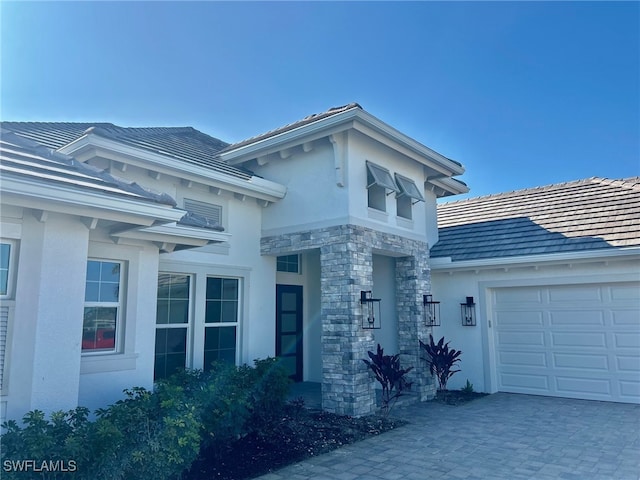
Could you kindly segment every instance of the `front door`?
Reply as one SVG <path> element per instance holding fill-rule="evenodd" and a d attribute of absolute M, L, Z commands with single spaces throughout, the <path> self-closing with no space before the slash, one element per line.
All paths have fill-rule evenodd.
<path fill-rule="evenodd" d="M 303 334 L 302 323 L 302 286 L 290 285 L 276 285 L 276 354 L 281 360 L 282 365 L 284 366 L 293 380 L 298 382 L 303 380 L 303 361 L 302 338 Z"/>

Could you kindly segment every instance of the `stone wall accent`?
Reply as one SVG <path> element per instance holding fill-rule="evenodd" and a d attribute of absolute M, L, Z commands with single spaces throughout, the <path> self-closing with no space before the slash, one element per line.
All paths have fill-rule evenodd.
<path fill-rule="evenodd" d="M 435 382 L 428 376 L 426 364 L 421 358 L 418 339 L 426 340 L 429 330 L 424 326 L 422 314 L 422 295 L 431 291 L 427 243 L 355 225 L 343 225 L 314 230 L 261 238 L 261 251 L 262 255 L 281 255 L 313 249 L 320 249 L 321 278 L 322 355 L 323 359 L 322 405 L 324 410 L 345 415 L 360 416 L 372 413 L 376 408 L 375 393 L 371 376 L 362 360 L 367 357 L 367 351 L 375 348 L 372 332 L 361 328 L 363 309 L 359 300 L 361 290 L 371 290 L 373 281 L 373 251 L 382 254 L 386 252 L 396 257 L 396 295 L 398 314 L 398 339 L 402 365 L 415 367 L 411 375 L 418 398 L 424 401 L 435 394 Z"/>

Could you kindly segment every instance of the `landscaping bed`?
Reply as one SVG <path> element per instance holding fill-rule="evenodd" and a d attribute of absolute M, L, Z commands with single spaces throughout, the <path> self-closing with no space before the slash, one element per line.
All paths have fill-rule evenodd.
<path fill-rule="evenodd" d="M 443 403 L 449 405 L 459 405 L 467 403 L 476 399 L 481 398 L 488 395 L 487 393 L 476 392 L 472 391 L 458 390 L 442 390 L 437 392 L 436 396 L 433 401 Z"/>
<path fill-rule="evenodd" d="M 254 478 L 307 458 L 325 453 L 340 447 L 397 428 L 407 422 L 375 415 L 358 418 L 343 416 L 315 410 L 308 410 L 300 403 L 295 402 L 286 406 L 280 422 L 271 431 L 261 435 L 254 432 L 234 442 L 218 445 L 213 445 L 202 452 L 189 471 L 183 475 L 183 480 L 240 480 Z"/>

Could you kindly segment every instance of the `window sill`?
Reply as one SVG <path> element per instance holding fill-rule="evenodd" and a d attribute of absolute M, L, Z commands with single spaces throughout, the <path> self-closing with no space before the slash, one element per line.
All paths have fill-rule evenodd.
<path fill-rule="evenodd" d="M 408 219 L 403 217 L 396 217 L 396 222 L 397 226 L 404 228 L 413 230 L 414 228 L 414 222 L 412 219 Z"/>
<path fill-rule="evenodd" d="M 368 208 L 368 217 L 371 219 L 383 222 L 388 222 L 389 218 L 389 214 L 386 212 L 369 207 Z"/>
<path fill-rule="evenodd" d="M 85 374 L 100 373 L 104 372 L 128 370 L 132 370 L 136 369 L 138 354 L 106 354 L 102 355 L 89 355 L 81 357 L 81 366 L 80 373 Z"/>

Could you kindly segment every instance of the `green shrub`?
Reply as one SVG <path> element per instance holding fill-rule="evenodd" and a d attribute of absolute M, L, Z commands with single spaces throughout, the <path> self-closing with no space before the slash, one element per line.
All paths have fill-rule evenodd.
<path fill-rule="evenodd" d="M 216 364 L 210 372 L 196 371 L 184 371 L 158 383 L 153 391 L 138 387 L 125 391 L 125 398 L 104 409 L 97 410 L 95 422 L 88 419 L 89 411 L 82 407 L 66 412 L 54 412 L 48 420 L 42 411 L 28 412 L 23 419 L 23 427 L 12 421 L 2 424 L 5 432 L 0 440 L 0 469 L 6 462 L 32 459 L 37 462 L 52 461 L 73 462 L 74 472 L 17 472 L 2 470 L 2 478 L 55 480 L 72 477 L 78 480 L 127 480 L 147 479 L 168 480 L 180 478 L 182 472 L 190 466 L 204 446 L 234 440 L 249 433 L 269 431 L 283 409 L 287 397 L 289 379 L 276 360 L 271 358 L 264 360 L 255 360 L 255 367 Z"/>
<path fill-rule="evenodd" d="M 23 428 L 13 420 L 2 424 L 5 432 L 2 436 L 0 457 L 3 469 L 1 478 L 14 479 L 23 479 L 36 478 L 50 480 L 73 477 L 80 480 L 121 478 L 118 473 L 112 475 L 110 458 L 116 453 L 117 444 L 112 441 L 120 437 L 120 433 L 107 427 L 101 422 L 92 422 L 88 420 L 88 409 L 81 407 L 65 412 L 54 412 L 48 421 L 42 411 L 35 410 L 27 413 L 23 418 Z M 25 461 L 35 461 L 35 465 L 26 468 Z M 20 465 L 28 470 L 20 471 Z M 35 474 L 35 469 L 44 470 Z"/>

